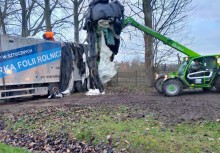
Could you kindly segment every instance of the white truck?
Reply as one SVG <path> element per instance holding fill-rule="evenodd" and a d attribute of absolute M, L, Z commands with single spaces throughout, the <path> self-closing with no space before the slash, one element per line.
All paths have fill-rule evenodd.
<path fill-rule="evenodd" d="M 10 36 L 0 35 L 0 99 L 5 99 L 21 97 L 39 95 L 45 95 L 53 93 L 59 90 L 60 72 L 61 52 L 61 43 L 54 41 L 48 41 L 41 39 L 14 37 Z M 82 79 L 79 74 L 79 70 L 73 60 L 74 72 L 74 81 L 80 80 Z"/>

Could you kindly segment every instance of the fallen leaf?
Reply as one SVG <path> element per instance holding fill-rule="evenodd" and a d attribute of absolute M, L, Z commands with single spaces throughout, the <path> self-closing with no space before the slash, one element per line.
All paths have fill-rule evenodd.
<path fill-rule="evenodd" d="M 147 131 L 148 131 L 151 129 L 149 128 L 144 129 Z"/>
<path fill-rule="evenodd" d="M 111 139 L 111 135 L 107 135 L 107 140 L 110 140 Z"/>
<path fill-rule="evenodd" d="M 209 141 L 213 141 L 215 139 L 213 138 L 208 138 Z"/>
<path fill-rule="evenodd" d="M 123 152 L 127 149 L 124 148 L 120 150 L 122 151 L 120 152 Z"/>
<path fill-rule="evenodd" d="M 126 144 L 130 144 L 130 141 L 129 143 L 126 139 L 125 142 Z"/>

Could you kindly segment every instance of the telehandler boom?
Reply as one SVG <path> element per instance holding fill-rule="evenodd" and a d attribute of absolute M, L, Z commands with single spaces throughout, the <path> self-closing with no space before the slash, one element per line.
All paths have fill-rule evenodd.
<path fill-rule="evenodd" d="M 131 25 L 144 32 L 145 33 L 150 35 L 161 41 L 165 44 L 183 53 L 187 55 L 187 56 L 194 57 L 200 56 L 201 55 L 197 53 L 186 47 L 171 39 L 164 36 L 148 27 L 141 24 L 136 21 L 132 18 L 131 17 L 127 17 L 124 21 L 124 25 L 127 26 L 127 25 Z"/>

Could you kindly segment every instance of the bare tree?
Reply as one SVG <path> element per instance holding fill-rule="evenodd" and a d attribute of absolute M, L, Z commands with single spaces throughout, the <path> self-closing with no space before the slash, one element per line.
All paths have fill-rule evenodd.
<path fill-rule="evenodd" d="M 12 9 L 14 13 L 15 14 L 10 14 L 6 17 L 9 19 L 10 18 L 13 20 L 8 21 L 8 27 L 10 27 L 10 31 L 9 34 L 20 35 L 24 37 L 30 36 L 32 31 L 31 28 L 32 27 L 33 15 L 32 17 L 34 9 L 37 8 L 36 1 L 34 0 L 19 0 L 17 1 L 11 1 L 13 6 Z M 21 34 L 19 34 L 17 33 L 21 31 Z M 36 24 L 36 22 L 33 23 Z"/>
<path fill-rule="evenodd" d="M 66 38 L 65 33 L 68 33 L 69 35 L 69 30 L 70 32 L 72 28 L 74 31 L 74 40 L 75 42 L 79 42 L 79 33 L 82 28 L 83 24 L 83 20 L 85 16 L 84 10 L 85 11 L 86 9 L 84 8 L 88 7 L 85 5 L 86 0 L 53 0 L 50 2 L 46 0 L 44 0 L 45 2 L 45 6 L 41 5 L 43 4 L 38 3 L 44 10 L 45 14 L 44 16 L 45 18 L 47 30 L 51 31 L 53 28 L 53 31 L 56 31 L 56 34 L 59 35 L 65 39 L 67 39 L 69 38 Z M 63 33 L 64 29 L 66 32 Z M 63 31 L 59 33 L 58 31 Z"/>
<path fill-rule="evenodd" d="M 189 3 L 190 4 L 192 0 L 177 0 L 159 1 L 157 0 L 154 5 L 154 23 L 154 29 L 160 33 L 164 35 L 171 35 L 174 33 L 178 33 L 183 30 L 187 28 L 187 23 L 186 21 L 189 10 L 190 12 L 191 7 L 189 7 Z M 154 40 L 154 57 L 155 55 L 154 62 L 155 66 L 158 66 L 164 62 L 172 55 L 176 55 L 175 50 L 172 49 L 167 47 L 163 47 L 163 49 L 159 46 L 161 46 L 161 42 L 157 40 Z M 178 37 L 180 42 L 180 39 L 184 39 L 186 35 L 185 36 L 183 35 L 182 37 Z"/>
<path fill-rule="evenodd" d="M 50 8 L 50 0 L 44 0 L 45 6 L 44 10 L 44 14 L 46 26 L 46 31 L 52 31 L 51 18 L 51 14 L 52 10 Z M 55 4 L 57 4 L 58 1 L 57 0 Z"/>
<path fill-rule="evenodd" d="M 5 36 L 6 33 L 6 29 L 5 20 L 7 14 L 5 13 L 7 13 L 8 5 L 8 0 L 4 0 L 6 1 L 1 1 L 0 4 L 1 2 L 0 13 L 0 27 L 2 28 L 2 32 Z M 2 7 L 3 5 L 3 9 Z"/>
<path fill-rule="evenodd" d="M 31 1 L 31 3 L 27 8 L 26 0 L 19 0 L 20 2 L 21 9 L 22 23 L 22 32 L 21 36 L 25 37 L 30 36 L 30 31 L 28 29 L 28 20 L 30 20 L 31 13 L 35 4 L 35 0 Z"/>
<path fill-rule="evenodd" d="M 74 31 L 74 38 L 75 42 L 79 42 L 79 34 L 82 29 L 85 15 L 86 8 L 88 7 L 88 2 L 85 0 L 12 0 L 14 1 L 8 0 L 0 0 L 1 7 L 0 8 L 0 24 L 1 30 L 3 34 L 16 35 L 20 35 L 25 37 L 38 35 L 44 31 L 52 31 L 52 30 L 56 33 L 56 37 L 61 40 L 68 40 L 71 36 L 70 31 Z"/>
<path fill-rule="evenodd" d="M 72 17 L 73 15 L 73 18 L 68 18 L 74 20 L 69 20 L 68 24 L 67 31 L 69 31 L 71 30 L 71 26 L 74 31 L 74 42 L 80 43 L 80 39 L 79 35 L 81 31 L 82 33 L 83 24 L 84 26 L 84 21 L 86 13 L 88 6 L 88 1 L 86 0 L 63 0 L 66 2 L 59 5 L 61 9 L 66 11 L 68 17 Z"/>
<path fill-rule="evenodd" d="M 11 16 L 15 14 L 18 10 L 13 8 L 13 4 L 17 2 L 16 0 L 13 1 L 13 2 L 9 0 L 1 0 L 0 3 L 0 27 L 2 30 L 2 34 L 6 35 L 7 33 L 7 26 L 9 25 L 9 21 L 12 20 Z"/>
<path fill-rule="evenodd" d="M 43 23 L 39 24 L 42 26 L 40 27 L 42 31 L 44 29 L 47 31 L 52 31 L 52 29 L 54 25 L 51 20 L 52 20 L 51 17 L 54 10 L 54 8 L 55 10 L 57 6 L 59 1 L 57 0 L 44 0 L 44 3 L 38 2 L 36 3 L 40 6 L 44 13 L 43 18 L 42 22 L 43 21 L 45 20 L 45 27 L 41 24 Z"/>
<path fill-rule="evenodd" d="M 146 81 L 146 86 L 148 86 L 149 87 L 154 85 L 154 75 L 153 56 L 153 38 L 150 36 L 146 34 L 144 35 L 145 47 L 145 60 L 146 76 L 145 83 Z M 153 13 L 151 2 L 151 0 L 143 0 L 143 7 L 144 17 L 145 25 L 149 27 L 149 28 L 153 28 L 153 23 L 152 21 L 153 17 L 152 13 Z"/>
<path fill-rule="evenodd" d="M 125 1 L 130 11 L 131 12 L 127 11 L 128 16 L 133 16 L 139 21 L 143 20 L 145 25 L 164 35 L 170 35 L 178 32 L 183 30 L 186 26 L 186 21 L 189 9 L 189 5 L 192 0 L 137 0 L 135 1 Z M 143 44 L 145 44 L 145 55 L 146 77 L 146 86 L 153 86 L 154 82 L 154 69 L 169 58 L 172 54 L 173 56 L 175 51 L 168 47 L 162 46 L 161 42 L 155 39 L 148 35 L 144 35 L 144 40 Z"/>
<path fill-rule="evenodd" d="M 73 13 L 74 11 L 73 15 L 74 23 L 73 22 L 74 26 L 74 41 L 78 43 L 79 43 L 79 31 L 82 29 L 83 21 L 85 17 L 85 13 L 82 12 L 84 7 L 86 7 L 85 4 L 85 0 L 71 0 L 73 4 L 74 8 L 73 6 Z M 82 16 L 80 20 L 80 15 L 82 15 Z"/>

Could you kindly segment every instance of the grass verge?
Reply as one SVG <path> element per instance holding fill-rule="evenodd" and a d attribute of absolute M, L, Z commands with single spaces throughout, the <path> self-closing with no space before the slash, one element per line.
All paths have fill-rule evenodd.
<path fill-rule="evenodd" d="M 156 120 L 153 114 L 143 111 L 139 108 L 133 108 L 125 106 L 117 106 L 115 107 L 105 107 L 95 108 L 73 107 L 51 108 L 36 110 L 23 114 L 14 114 L 9 119 L 6 113 L 3 117 L 6 125 L 6 128 L 14 131 L 24 128 L 29 132 L 33 132 L 37 133 L 40 131 L 46 131 L 51 134 L 56 134 L 57 132 L 68 133 L 70 136 L 87 143 L 91 142 L 91 139 L 94 139 L 93 144 L 97 145 L 108 142 L 106 137 L 110 137 L 113 141 L 112 143 L 116 151 L 133 152 L 159 152 L 157 153 L 169 152 L 220 152 L 220 122 L 214 121 L 199 121 L 192 123 L 183 123 L 168 127 L 158 120 Z"/>
<path fill-rule="evenodd" d="M 0 143 L 0 153 L 30 153 L 30 152 L 24 149 L 19 148 L 10 146 L 2 143 Z"/>

